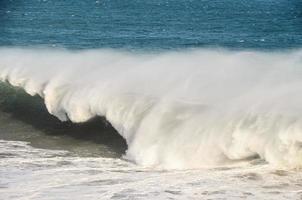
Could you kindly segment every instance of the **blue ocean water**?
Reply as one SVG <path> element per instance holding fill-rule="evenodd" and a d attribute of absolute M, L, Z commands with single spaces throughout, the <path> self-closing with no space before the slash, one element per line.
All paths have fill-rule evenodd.
<path fill-rule="evenodd" d="M 177 0 L 151 0 L 147 1 L 139 0 L 126 1 L 122 0 L 89 0 L 85 1 L 71 0 L 0 0 L 0 46 L 53 46 L 74 49 L 107 48 L 142 49 L 176 49 L 202 47 L 222 47 L 238 49 L 246 48 L 251 49 L 274 49 L 297 48 L 302 46 L 302 0 L 296 0 Z"/>

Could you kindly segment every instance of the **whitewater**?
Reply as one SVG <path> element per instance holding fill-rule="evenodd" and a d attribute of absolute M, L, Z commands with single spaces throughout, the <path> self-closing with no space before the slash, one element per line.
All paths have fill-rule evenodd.
<path fill-rule="evenodd" d="M 98 116 L 104 117 L 125 140 L 127 144 L 127 149 L 123 158 L 140 166 L 159 169 L 194 169 L 246 165 L 260 159 L 274 169 L 298 169 L 302 167 L 302 78 L 302 49 L 275 52 L 248 50 L 204 49 L 200 48 L 194 49 L 156 52 L 132 51 L 105 49 L 83 50 L 70 50 L 62 49 L 2 47 L 0 51 L 0 77 L 3 82 L 7 82 L 14 86 L 23 88 L 30 96 L 38 95 L 43 98 L 48 112 L 62 121 L 71 121 L 75 123 L 87 122 Z"/>

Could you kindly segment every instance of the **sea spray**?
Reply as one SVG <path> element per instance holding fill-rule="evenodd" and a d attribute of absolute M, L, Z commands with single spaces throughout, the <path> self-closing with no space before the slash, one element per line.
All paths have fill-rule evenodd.
<path fill-rule="evenodd" d="M 237 51 L 198 49 L 179 52 L 145 53 L 130 53 L 114 50 L 95 50 L 75 51 L 48 49 L 1 48 L 0 53 L 0 77 L 2 81 L 7 81 L 12 85 L 24 88 L 27 93 L 43 97 L 48 111 L 63 121 L 84 122 L 96 116 L 104 116 L 127 141 L 128 147 L 125 157 L 145 166 L 159 166 L 165 168 L 197 168 L 233 164 L 259 157 L 275 166 L 294 168 L 302 167 L 302 51 L 296 50 L 289 52 L 273 52 Z"/>

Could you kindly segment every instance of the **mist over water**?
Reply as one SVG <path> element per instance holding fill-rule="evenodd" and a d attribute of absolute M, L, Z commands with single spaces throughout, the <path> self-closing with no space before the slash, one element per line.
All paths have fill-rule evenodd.
<path fill-rule="evenodd" d="M 232 51 L 221 49 L 200 49 L 151 53 L 130 52 L 106 49 L 74 51 L 59 49 L 0 48 L 0 76 L 2 81 L 7 81 L 14 86 L 21 87 L 31 95 L 38 95 L 43 98 L 48 112 L 63 121 L 69 120 L 76 123 L 87 121 L 97 116 L 105 117 L 126 141 L 128 148 L 124 157 L 142 166 L 153 166 L 170 169 L 187 169 L 240 164 L 259 158 L 275 167 L 300 168 L 302 164 L 301 107 L 302 91 L 302 50 L 268 52 L 252 51 Z"/>
<path fill-rule="evenodd" d="M 29 0 L 23 1 L 7 0 L 0 3 L 0 199 L 16 200 L 99 199 L 125 200 L 158 199 L 287 199 L 301 199 L 302 177 L 302 123 L 301 119 L 302 61 L 302 0 L 233 1 L 199 0 L 151 0 L 145 1 L 101 0 Z"/>

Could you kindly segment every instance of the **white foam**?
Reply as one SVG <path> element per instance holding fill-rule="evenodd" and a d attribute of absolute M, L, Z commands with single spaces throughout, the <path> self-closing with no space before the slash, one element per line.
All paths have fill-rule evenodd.
<path fill-rule="evenodd" d="M 63 50 L 3 48 L 0 51 L 0 79 L 9 81 L 12 85 L 22 87 L 31 95 L 37 94 L 43 97 L 48 111 L 62 120 L 71 120 L 75 122 L 84 122 L 96 116 L 104 116 L 126 140 L 128 145 L 126 157 L 140 164 L 150 166 L 154 165 L 166 168 L 195 168 L 231 164 L 256 156 L 260 156 L 272 165 L 293 168 L 302 167 L 302 157 L 302 51 L 280 52 L 270 53 L 199 49 L 190 51 L 160 53 L 156 54 L 132 53 L 110 50 L 69 51 Z"/>

